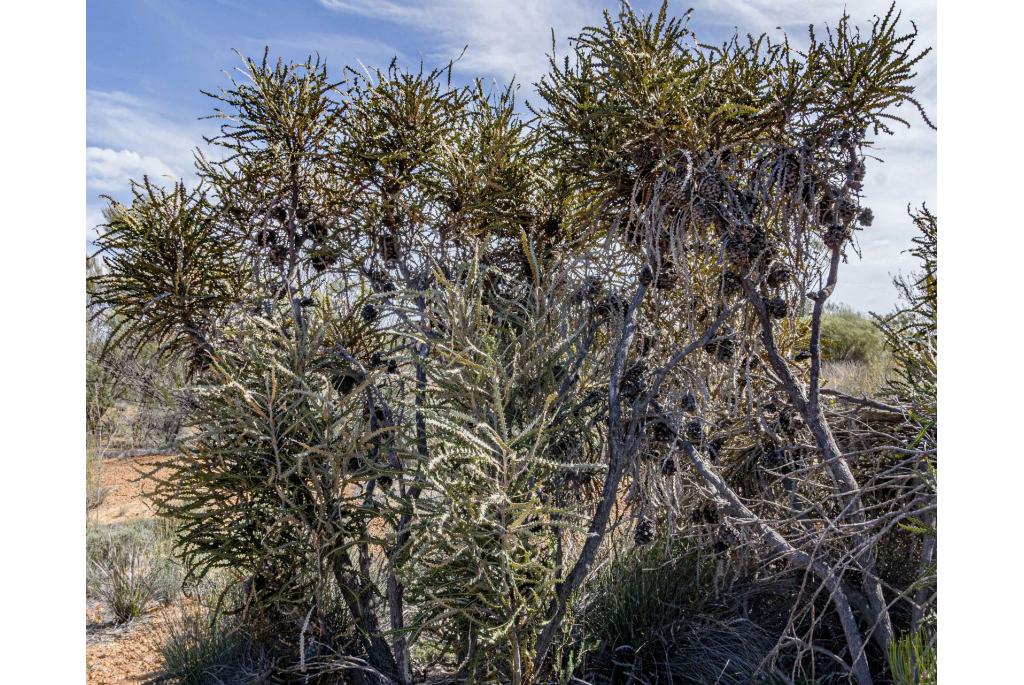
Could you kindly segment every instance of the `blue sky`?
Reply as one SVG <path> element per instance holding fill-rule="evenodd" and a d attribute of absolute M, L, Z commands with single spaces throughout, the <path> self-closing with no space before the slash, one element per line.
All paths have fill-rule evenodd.
<path fill-rule="evenodd" d="M 560 47 L 584 25 L 600 21 L 601 9 L 617 7 L 615 0 L 216 0 L 89 0 L 87 7 L 87 237 L 102 220 L 100 193 L 126 199 L 129 178 L 191 178 L 192 152 L 214 125 L 198 118 L 211 112 L 212 102 L 198 91 L 215 89 L 227 82 L 224 72 L 239 66 L 234 50 L 257 57 L 268 44 L 273 54 L 297 60 L 317 50 L 336 74 L 344 64 L 386 65 L 394 55 L 407 67 L 423 60 L 428 67 L 443 64 L 469 46 L 454 70 L 456 78 L 467 82 L 478 75 L 502 83 L 517 76 L 521 98 L 534 99 L 532 85 L 544 71 L 553 28 Z M 926 202 L 936 212 L 936 135 L 911 112 L 904 112 L 914 127 L 878 141 L 880 154 L 887 162 L 870 166 L 865 192 L 876 217 L 874 225 L 859 236 L 864 259 L 853 258 L 843 272 L 835 299 L 861 310 L 888 311 L 895 298 L 891 275 L 914 267 L 903 251 L 909 247 L 912 228 L 905 207 Z M 805 39 L 807 23 L 834 23 L 845 6 L 854 21 L 866 27 L 873 15 L 886 10 L 889 0 L 690 0 L 669 5 L 679 15 L 692 5 L 695 11 L 690 25 L 701 39 L 717 43 L 734 32 L 787 32 L 796 42 Z M 906 20 L 914 20 L 921 32 L 920 44 L 935 46 L 935 5 L 931 0 L 909 0 L 899 4 Z M 934 119 L 936 92 L 935 52 L 919 66 L 918 95 Z M 636 9 L 656 9 L 660 0 L 633 1 Z"/>

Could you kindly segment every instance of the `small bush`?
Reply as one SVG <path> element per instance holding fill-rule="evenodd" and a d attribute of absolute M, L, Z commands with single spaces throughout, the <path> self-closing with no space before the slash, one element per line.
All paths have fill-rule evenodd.
<path fill-rule="evenodd" d="M 822 361 L 840 362 L 838 361 L 869 362 L 880 357 L 884 351 L 884 344 L 882 335 L 875 323 L 861 314 L 848 308 L 837 308 L 828 312 L 822 318 L 821 339 Z"/>
<path fill-rule="evenodd" d="M 182 576 L 180 567 L 171 557 L 169 544 L 164 536 L 163 527 L 153 522 L 145 521 L 97 528 L 89 533 L 87 539 L 87 593 L 102 600 L 112 612 L 116 622 L 123 623 L 138 618 L 148 610 L 153 603 L 168 603 L 178 595 Z"/>
<path fill-rule="evenodd" d="M 584 665 L 586 679 L 592 682 L 609 683 L 634 682 L 739 685 L 754 682 L 773 643 L 761 628 L 714 603 L 713 562 L 702 561 L 696 549 L 662 541 L 643 549 L 637 548 L 610 563 L 595 581 L 582 607 L 581 618 L 585 642 L 598 645 Z"/>
<path fill-rule="evenodd" d="M 166 632 L 160 648 L 166 675 L 175 683 L 182 685 L 239 684 L 254 685 L 267 682 L 272 669 L 272 661 L 239 617 L 193 606 L 183 609 L 165 625 Z"/>

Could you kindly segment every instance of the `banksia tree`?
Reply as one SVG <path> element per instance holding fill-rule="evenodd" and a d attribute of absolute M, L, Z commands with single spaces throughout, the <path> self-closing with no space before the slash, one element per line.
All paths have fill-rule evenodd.
<path fill-rule="evenodd" d="M 872 139 L 900 123 L 895 107 L 913 105 L 914 32 L 901 36 L 893 10 L 862 33 L 845 18 L 802 50 L 761 36 L 710 46 L 698 42 L 684 19 L 638 15 L 625 5 L 574 39 L 571 60 L 552 59 L 532 121 L 520 118 L 512 90 L 453 87 L 448 70 L 345 72 L 337 83 L 317 59 L 297 65 L 246 60 L 241 76 L 216 96 L 221 132 L 197 158 L 200 189 L 161 191 L 143 182 L 131 207 L 113 206 L 107 233 L 98 240 L 111 272 L 96 280 L 97 300 L 123 317 L 122 337 L 193 361 L 193 384 L 182 391 L 196 429 L 173 476 L 160 486 L 164 512 L 180 522 L 180 545 L 195 576 L 222 565 L 245 575 L 247 611 L 303 646 L 298 665 L 281 662 L 280 671 L 344 671 L 367 682 L 412 683 L 414 643 L 430 643 L 459 680 L 541 682 L 551 674 L 553 645 L 572 637 L 564 619 L 619 526 L 634 533 L 636 545 L 684 537 L 738 572 L 795 577 L 809 590 L 791 604 L 770 669 L 789 665 L 794 678 L 817 668 L 817 629 L 828 621 L 832 667 L 864 685 L 884 671 L 878 659 L 904 624 L 896 608 L 908 595 L 878 563 L 879 540 L 901 521 L 930 507 L 902 475 L 920 472 L 922 448 L 889 445 L 887 436 L 911 431 L 906 395 L 870 404 L 890 429 L 866 431 L 861 403 L 822 386 L 820 319 L 859 230 L 871 223 L 861 196 Z"/>

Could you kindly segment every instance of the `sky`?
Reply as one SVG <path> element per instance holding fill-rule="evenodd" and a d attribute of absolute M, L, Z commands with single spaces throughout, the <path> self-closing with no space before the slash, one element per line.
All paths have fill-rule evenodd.
<path fill-rule="evenodd" d="M 616 10 L 617 0 L 224 0 L 89 0 L 87 7 L 87 197 L 86 244 L 102 219 L 103 194 L 124 202 L 130 197 L 128 180 L 147 174 L 153 179 L 193 179 L 193 150 L 216 128 L 213 121 L 200 119 L 212 112 L 213 102 L 199 90 L 211 91 L 228 83 L 226 73 L 240 66 L 235 50 L 257 58 L 268 45 L 273 55 L 297 61 L 317 51 L 336 75 L 346 65 L 386 66 L 394 56 L 402 66 L 440 66 L 467 50 L 454 67 L 455 80 L 465 83 L 478 76 L 501 85 L 513 78 L 520 84 L 519 99 L 537 102 L 533 86 L 546 69 L 553 29 L 557 49 L 564 55 L 567 39 L 585 26 L 600 22 L 602 9 Z M 916 112 L 906 109 L 900 112 L 913 126 L 878 140 L 876 150 L 885 163 L 869 163 L 864 202 L 874 210 L 875 224 L 858 235 L 862 256 L 851 255 L 833 299 L 862 311 L 889 312 L 897 298 L 891 277 L 914 270 L 914 260 L 906 253 L 914 232 L 906 207 L 926 203 L 936 214 L 936 132 L 925 126 Z M 734 32 L 780 36 L 784 32 L 797 44 L 806 40 L 808 24 L 835 24 L 845 8 L 854 23 L 867 28 L 875 15 L 886 12 L 890 0 L 688 0 L 670 3 L 670 12 L 679 15 L 693 7 L 690 25 L 702 42 L 722 42 Z M 898 4 L 906 28 L 916 22 L 921 47 L 936 46 L 936 11 L 932 0 L 905 0 Z M 934 50 L 917 66 L 916 95 L 935 122 L 936 54 Z M 636 10 L 656 10 L 661 0 L 634 0 Z"/>

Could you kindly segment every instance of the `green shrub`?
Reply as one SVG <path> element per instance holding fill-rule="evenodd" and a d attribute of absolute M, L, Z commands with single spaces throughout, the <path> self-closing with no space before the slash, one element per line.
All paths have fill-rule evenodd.
<path fill-rule="evenodd" d="M 822 361 L 844 361 L 869 362 L 883 355 L 884 347 L 882 334 L 872 320 L 853 310 L 846 308 L 837 308 L 822 316 L 821 342 Z"/>

